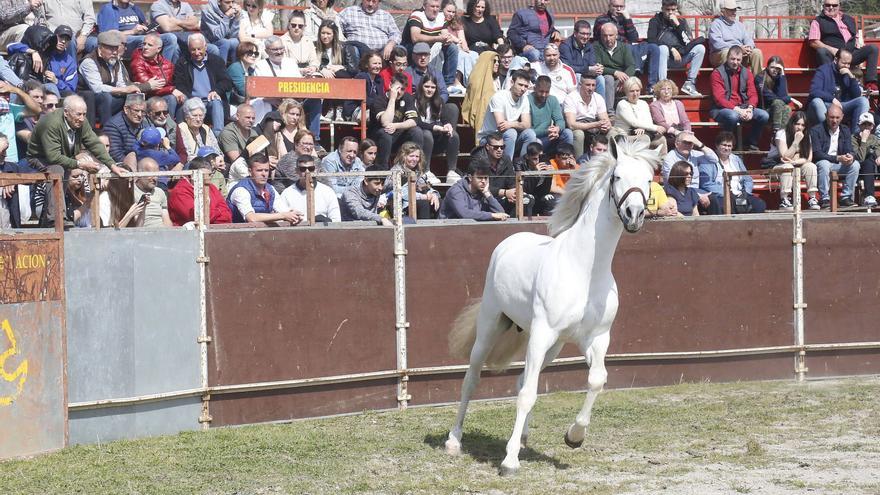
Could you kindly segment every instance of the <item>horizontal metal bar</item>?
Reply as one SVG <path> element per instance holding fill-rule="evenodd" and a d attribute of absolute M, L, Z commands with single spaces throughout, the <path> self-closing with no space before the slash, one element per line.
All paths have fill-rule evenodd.
<path fill-rule="evenodd" d="M 208 388 L 208 392 L 213 395 L 282 389 L 306 387 L 318 385 L 355 382 L 391 378 L 397 378 L 405 373 L 399 370 L 382 371 L 322 377 L 245 384 L 214 386 Z"/>
<path fill-rule="evenodd" d="M 202 388 L 201 388 L 153 394 L 124 398 L 108 399 L 70 403 L 68 405 L 68 410 L 73 411 L 97 409 L 147 403 L 189 397 L 200 396 L 207 392 Z"/>
<path fill-rule="evenodd" d="M 804 351 L 818 351 L 837 350 L 841 349 L 845 350 L 850 349 L 873 349 L 880 348 L 880 342 L 858 342 L 854 343 L 838 343 L 816 344 L 804 344 Z"/>
<path fill-rule="evenodd" d="M 144 177 L 173 177 L 192 176 L 196 172 L 193 170 L 180 170 L 178 171 L 141 172 L 127 172 L 121 175 L 107 172 L 94 174 L 99 179 L 133 178 Z"/>
<path fill-rule="evenodd" d="M 359 171 L 354 171 L 352 172 L 314 172 L 310 174 L 314 177 L 358 177 L 362 176 L 377 177 L 388 177 L 392 175 L 392 172 L 386 171 L 363 172 Z"/>

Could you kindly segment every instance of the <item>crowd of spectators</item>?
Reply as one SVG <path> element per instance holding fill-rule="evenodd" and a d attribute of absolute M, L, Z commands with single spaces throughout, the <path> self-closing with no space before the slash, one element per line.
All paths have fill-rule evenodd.
<path fill-rule="evenodd" d="M 841 12 L 839 0 L 827 0 L 810 27 L 807 44 L 816 50 L 817 66 L 806 102 L 789 96 L 783 59 L 773 55 L 767 61 L 738 15 L 736 0 L 724 0 L 705 37 L 694 37 L 677 0 L 662 0 L 642 40 L 624 0 L 612 0 L 594 22 L 578 20 L 567 38 L 557 27 L 548 0 L 532 0 L 514 13 L 505 34 L 492 11 L 491 0 L 426 0 L 400 25 L 376 0 L 361 0 L 340 10 L 332 0 L 281 0 L 299 9 L 271 10 L 263 0 L 207 0 L 198 12 L 183 0 L 156 0 L 146 12 L 129 0 L 112 0 L 95 11 L 90 0 L 0 0 L 0 146 L 4 151 L 4 172 L 50 171 L 65 176 L 66 220 L 76 226 L 90 226 L 93 195 L 98 194 L 101 223 L 111 227 L 183 225 L 194 220 L 192 179 L 149 178 L 89 182 L 87 174 L 101 172 L 204 170 L 209 185 L 211 222 L 304 222 L 307 190 L 313 190 L 317 221 L 364 220 L 388 224 L 393 185 L 389 177 L 369 177 L 368 171 L 398 170 L 415 183 L 415 197 L 403 186 L 402 204 L 413 203 L 418 218 L 468 218 L 500 221 L 516 213 L 516 170 L 574 170 L 609 147 L 609 140 L 647 137 L 663 158 L 662 183 L 652 186 L 653 215 L 717 214 L 723 210 L 723 173 L 746 171 L 740 152 L 757 152 L 766 127 L 771 129 L 771 146 L 761 163 L 781 180 L 780 207 L 791 207 L 792 168 L 801 167 L 812 210 L 830 205 L 830 172 L 844 177 L 840 205 L 852 206 L 858 176 L 865 179 L 865 204 L 871 206 L 880 145 L 865 92 L 877 90 L 877 47 L 866 44 L 852 17 Z M 254 76 L 363 80 L 366 87 L 367 139 L 340 138 L 336 150 L 323 149 L 321 120 L 361 119 L 358 102 L 248 98 L 244 79 Z M 696 84 L 705 58 L 714 69 L 707 78 L 712 117 L 722 129 L 711 149 L 697 139 L 680 96 L 704 99 Z M 566 175 L 528 177 L 523 184 L 526 214 L 547 215 L 564 192 Z M 749 175 L 734 175 L 729 184 L 736 212 L 763 212 L 767 205 L 753 194 Z M 32 213 L 44 224 L 54 223 L 53 197 L 30 187 Z M 21 223 L 19 188 L 3 191 L 3 225 Z M 461 120 L 473 129 L 476 148 L 462 151 Z M 355 172 L 349 175 L 307 180 L 315 172 Z M 681 87 L 669 79 L 669 69 L 685 72 Z M 733 137 L 742 128 L 742 143 Z"/>

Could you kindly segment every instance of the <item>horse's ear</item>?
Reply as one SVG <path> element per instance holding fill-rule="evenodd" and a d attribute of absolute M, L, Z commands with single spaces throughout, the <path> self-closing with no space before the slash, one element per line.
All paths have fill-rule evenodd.
<path fill-rule="evenodd" d="M 626 139 L 626 136 L 622 134 L 619 134 L 609 139 L 609 154 L 616 159 L 618 158 L 618 146 L 621 141 Z"/>

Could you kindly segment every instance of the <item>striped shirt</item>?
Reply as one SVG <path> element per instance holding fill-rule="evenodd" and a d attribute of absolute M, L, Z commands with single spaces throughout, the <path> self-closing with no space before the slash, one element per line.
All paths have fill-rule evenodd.
<path fill-rule="evenodd" d="M 386 11 L 380 9 L 371 14 L 366 13 L 359 4 L 344 9 L 336 16 L 342 32 L 347 40 L 360 42 L 375 50 L 381 50 L 389 40 L 399 44 L 401 40 L 401 33 L 392 16 Z"/>
<path fill-rule="evenodd" d="M 413 11 L 409 18 L 408 24 L 410 28 L 413 27 L 418 27 L 421 35 L 428 36 L 439 36 L 445 25 L 445 17 L 442 13 L 438 13 L 434 20 L 429 20 L 426 15 L 424 9 L 418 9 Z"/>

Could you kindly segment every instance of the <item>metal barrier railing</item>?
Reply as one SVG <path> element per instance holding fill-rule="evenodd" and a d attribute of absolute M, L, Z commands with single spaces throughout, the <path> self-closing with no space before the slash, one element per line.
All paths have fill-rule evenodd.
<path fill-rule="evenodd" d="M 57 174 L 43 173 L 2 173 L 0 176 L 0 187 L 24 185 L 42 182 L 51 182 L 51 186 L 52 203 L 55 209 L 54 214 L 55 221 L 54 225 L 55 235 L 63 235 L 65 204 L 63 188 L 64 182 L 62 176 Z M 49 207 L 48 203 L 43 207 Z"/>

